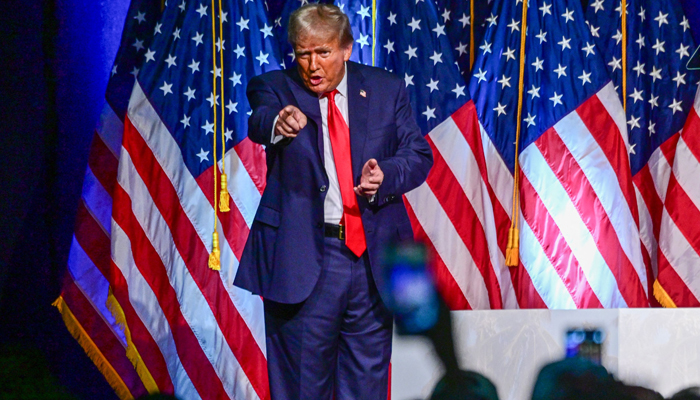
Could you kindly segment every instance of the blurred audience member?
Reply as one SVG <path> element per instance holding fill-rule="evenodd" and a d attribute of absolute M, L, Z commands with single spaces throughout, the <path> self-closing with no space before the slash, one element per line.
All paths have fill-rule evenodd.
<path fill-rule="evenodd" d="M 695 386 L 680 391 L 673 395 L 669 400 L 700 400 L 700 387 Z"/>
<path fill-rule="evenodd" d="M 604 367 L 593 363 L 581 357 L 573 357 L 549 364 L 542 368 L 535 383 L 531 400 L 634 400 L 635 398 L 626 392 L 624 385 L 613 378 Z"/>
<path fill-rule="evenodd" d="M 459 370 L 450 374 L 445 374 L 436 385 L 429 400 L 498 400 L 498 395 L 497 390 L 493 383 L 486 377 L 476 372 Z"/>
<path fill-rule="evenodd" d="M 630 397 L 636 400 L 664 400 L 664 397 L 659 393 L 653 390 L 639 386 L 625 386 L 624 390 Z"/>

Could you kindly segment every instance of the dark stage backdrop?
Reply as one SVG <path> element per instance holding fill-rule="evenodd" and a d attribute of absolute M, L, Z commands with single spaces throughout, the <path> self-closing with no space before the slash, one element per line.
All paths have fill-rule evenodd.
<path fill-rule="evenodd" d="M 71 242 L 74 216 L 79 199 L 89 143 L 104 102 L 103 97 L 128 5 L 128 0 L 2 0 L 0 7 L 0 57 L 3 67 L 0 71 L 0 237 L 0 385 L 8 379 L 24 384 L 17 371 L 22 372 L 27 385 L 60 383 L 77 399 L 116 399 L 105 381 L 66 330 L 57 311 L 49 305 L 58 296 Z M 700 0 L 682 0 L 696 39 L 700 44 Z M 284 0 L 267 0 L 273 17 Z"/>

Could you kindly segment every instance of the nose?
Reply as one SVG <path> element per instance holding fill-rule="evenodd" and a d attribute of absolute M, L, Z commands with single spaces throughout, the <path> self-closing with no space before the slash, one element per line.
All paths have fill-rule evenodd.
<path fill-rule="evenodd" d="M 310 58 L 309 67 L 310 71 L 313 72 L 317 70 L 319 66 L 318 65 L 318 56 L 314 54 L 312 54 Z"/>

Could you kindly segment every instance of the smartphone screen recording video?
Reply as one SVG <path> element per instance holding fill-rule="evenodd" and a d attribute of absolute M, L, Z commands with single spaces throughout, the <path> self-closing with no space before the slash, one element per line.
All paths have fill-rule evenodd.
<path fill-rule="evenodd" d="M 588 330 L 578 329 L 567 330 L 565 341 L 566 343 L 566 358 L 575 357 L 580 357 L 585 358 L 599 365 L 602 363 L 602 346 L 605 339 L 605 335 L 601 330 L 595 329 Z"/>

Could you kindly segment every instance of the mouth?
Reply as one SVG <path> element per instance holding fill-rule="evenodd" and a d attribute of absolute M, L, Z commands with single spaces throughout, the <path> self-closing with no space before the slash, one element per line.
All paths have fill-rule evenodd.
<path fill-rule="evenodd" d="M 316 86 L 320 84 L 322 82 L 323 78 L 318 76 L 311 76 L 309 79 L 310 83 L 314 86 Z"/>

